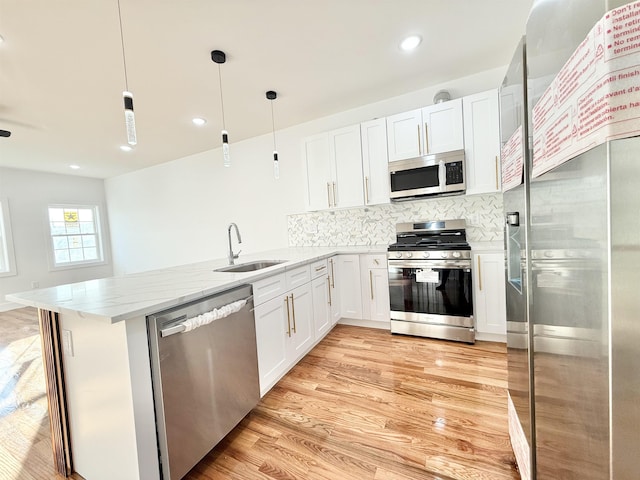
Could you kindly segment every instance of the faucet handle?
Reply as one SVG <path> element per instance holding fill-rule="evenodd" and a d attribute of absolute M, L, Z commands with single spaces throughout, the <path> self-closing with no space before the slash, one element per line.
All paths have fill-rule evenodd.
<path fill-rule="evenodd" d="M 233 254 L 233 258 L 235 259 L 239 258 L 239 256 L 242 250 L 239 250 L 237 253 Z"/>

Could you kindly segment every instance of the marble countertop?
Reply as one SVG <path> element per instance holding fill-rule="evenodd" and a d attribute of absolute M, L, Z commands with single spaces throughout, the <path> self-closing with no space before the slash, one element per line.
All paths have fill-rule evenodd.
<path fill-rule="evenodd" d="M 264 260 L 278 260 L 284 263 L 256 271 L 243 273 L 215 272 L 214 270 L 228 265 L 227 259 L 218 259 L 185 265 L 46 288 L 6 295 L 8 301 L 64 314 L 72 312 L 85 318 L 111 323 L 147 315 L 244 284 L 252 283 L 262 278 L 281 273 L 304 264 L 339 254 L 385 253 L 388 245 L 370 246 L 336 247 L 293 247 L 242 256 L 235 264 Z"/>

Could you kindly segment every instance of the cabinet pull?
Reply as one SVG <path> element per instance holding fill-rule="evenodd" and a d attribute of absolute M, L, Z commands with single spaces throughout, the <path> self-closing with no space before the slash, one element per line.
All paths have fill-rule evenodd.
<path fill-rule="evenodd" d="M 373 280 L 372 275 L 372 270 L 369 271 L 370 281 L 370 286 L 371 300 L 374 300 Z"/>
<path fill-rule="evenodd" d="M 325 264 L 317 267 L 316 266 L 315 271 L 318 272 L 326 268 Z"/>
<path fill-rule="evenodd" d="M 294 335 L 296 332 L 296 322 L 295 311 L 294 296 L 292 292 L 291 297 L 291 307 L 293 323 L 293 330 L 292 328 Z"/>
<path fill-rule="evenodd" d="M 422 145 L 420 131 L 420 125 L 418 124 L 417 126 L 418 142 L 419 155 L 422 155 Z"/>
<path fill-rule="evenodd" d="M 330 184 L 331 183 L 327 182 L 327 186 L 328 202 L 328 206 L 331 207 L 331 197 L 330 188 Z"/>
<path fill-rule="evenodd" d="M 331 286 L 330 277 L 328 276 L 327 275 L 328 293 L 328 303 L 330 307 L 332 305 L 331 290 Z"/>
<path fill-rule="evenodd" d="M 479 291 L 482 291 L 482 279 L 481 266 L 481 262 L 480 255 L 477 256 L 478 277 L 479 287 Z"/>
<path fill-rule="evenodd" d="M 290 314 L 289 302 L 289 298 L 288 295 L 285 299 L 286 306 L 287 310 L 287 316 L 288 328 L 287 333 L 289 337 L 291 337 L 291 333 Z"/>
<path fill-rule="evenodd" d="M 429 154 L 430 149 L 429 146 L 428 127 L 428 125 L 425 121 L 424 127 L 425 125 L 425 155 Z"/>
<path fill-rule="evenodd" d="M 368 187 L 369 189 L 369 180 L 368 176 L 365 176 L 365 204 L 368 204 L 369 202 Z"/>
<path fill-rule="evenodd" d="M 336 184 L 336 182 L 333 182 L 333 205 L 334 207 L 337 206 L 336 193 L 337 189 Z"/>
<path fill-rule="evenodd" d="M 334 277 L 335 279 L 334 272 L 334 263 L 333 259 L 330 259 L 331 273 L 331 287 L 334 288 L 335 288 Z"/>
<path fill-rule="evenodd" d="M 496 191 L 500 190 L 499 189 L 499 160 L 497 155 L 495 158 L 495 173 L 496 187 Z"/>

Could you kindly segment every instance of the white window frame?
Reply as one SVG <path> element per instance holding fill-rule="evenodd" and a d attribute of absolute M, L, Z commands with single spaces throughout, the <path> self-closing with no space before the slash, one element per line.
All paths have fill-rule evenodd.
<path fill-rule="evenodd" d="M 17 275 L 15 256 L 11 226 L 8 199 L 4 198 L 0 198 L 0 257 L 2 257 L 2 262 L 0 266 L 4 264 L 5 266 L 0 272 L 0 277 L 14 276 Z"/>
<path fill-rule="evenodd" d="M 107 264 L 107 250 L 105 245 L 103 232 L 105 231 L 102 224 L 102 218 L 100 212 L 100 206 L 93 204 L 51 204 L 47 206 L 45 213 L 46 217 L 46 229 L 45 231 L 47 239 L 48 253 L 50 265 L 50 270 L 65 270 L 86 267 L 93 267 Z M 50 208 L 75 209 L 91 209 L 93 212 L 93 222 L 95 227 L 96 245 L 99 259 L 93 260 L 71 261 L 62 263 L 57 263 L 55 254 L 54 243 L 54 237 L 57 236 L 51 233 Z M 73 234 L 64 234 L 68 236 Z"/>

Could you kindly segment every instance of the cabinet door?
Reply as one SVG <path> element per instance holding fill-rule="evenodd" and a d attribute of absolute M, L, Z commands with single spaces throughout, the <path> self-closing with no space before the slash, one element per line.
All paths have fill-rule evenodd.
<path fill-rule="evenodd" d="M 311 347 L 313 343 L 313 305 L 311 284 L 308 283 L 293 290 L 289 293 L 291 330 L 291 335 L 288 339 L 288 361 L 291 366 L 305 354 Z"/>
<path fill-rule="evenodd" d="M 389 294 L 388 273 L 388 269 L 370 269 L 369 272 L 371 288 L 370 314 L 369 319 L 375 321 L 390 323 L 390 303 Z"/>
<path fill-rule="evenodd" d="M 367 122 L 361 124 L 362 158 L 364 181 L 365 204 L 369 205 L 378 204 L 389 203 L 389 183 L 388 162 L 387 143 L 386 120 L 381 118 Z"/>
<path fill-rule="evenodd" d="M 466 172 L 466 194 L 473 194 L 495 192 L 500 191 L 500 173 L 499 169 L 500 147 L 500 133 L 498 99 L 497 89 L 465 97 L 463 99 Z"/>
<path fill-rule="evenodd" d="M 353 319 L 362 319 L 362 303 L 359 255 L 338 255 L 339 269 L 339 275 L 340 275 L 338 287 L 339 291 L 341 308 L 341 317 Z"/>
<path fill-rule="evenodd" d="M 388 160 L 393 161 L 416 157 L 421 155 L 421 134 L 422 114 L 420 109 L 410 111 L 386 117 L 388 142 Z"/>
<path fill-rule="evenodd" d="M 474 254 L 474 314 L 478 332 L 506 335 L 506 310 L 505 287 L 505 265 L 504 252 L 490 253 Z"/>
<path fill-rule="evenodd" d="M 284 297 L 280 296 L 255 307 L 254 311 L 255 319 L 258 365 L 261 395 L 264 395 L 289 367 L 289 363 L 287 359 L 287 315 Z"/>
<path fill-rule="evenodd" d="M 426 154 L 432 154 L 464 149 L 463 114 L 462 98 L 456 99 L 430 106 L 422 109 L 422 120 L 424 124 L 425 131 L 423 137 L 425 142 L 422 151 Z"/>
<path fill-rule="evenodd" d="M 362 206 L 364 202 L 364 196 L 362 180 L 362 157 L 360 131 L 360 125 L 356 125 L 329 132 L 329 148 L 331 161 L 330 165 L 332 176 L 331 193 L 334 207 L 345 207 Z"/>
<path fill-rule="evenodd" d="M 330 278 L 328 275 L 315 278 L 311 283 L 313 302 L 314 338 L 317 340 L 325 336 L 330 329 L 331 325 L 331 315 L 329 301 Z"/>
<path fill-rule="evenodd" d="M 319 210 L 328 208 L 332 205 L 331 184 L 330 156 L 329 147 L 329 138 L 327 132 L 303 139 L 303 157 L 305 161 L 306 173 L 306 204 L 307 210 Z"/>
<path fill-rule="evenodd" d="M 338 287 L 340 281 L 338 260 L 338 256 L 335 256 L 329 259 L 329 269 L 330 287 L 329 296 L 330 306 L 331 324 L 334 325 L 341 319 L 341 309 L 340 292 Z"/>

